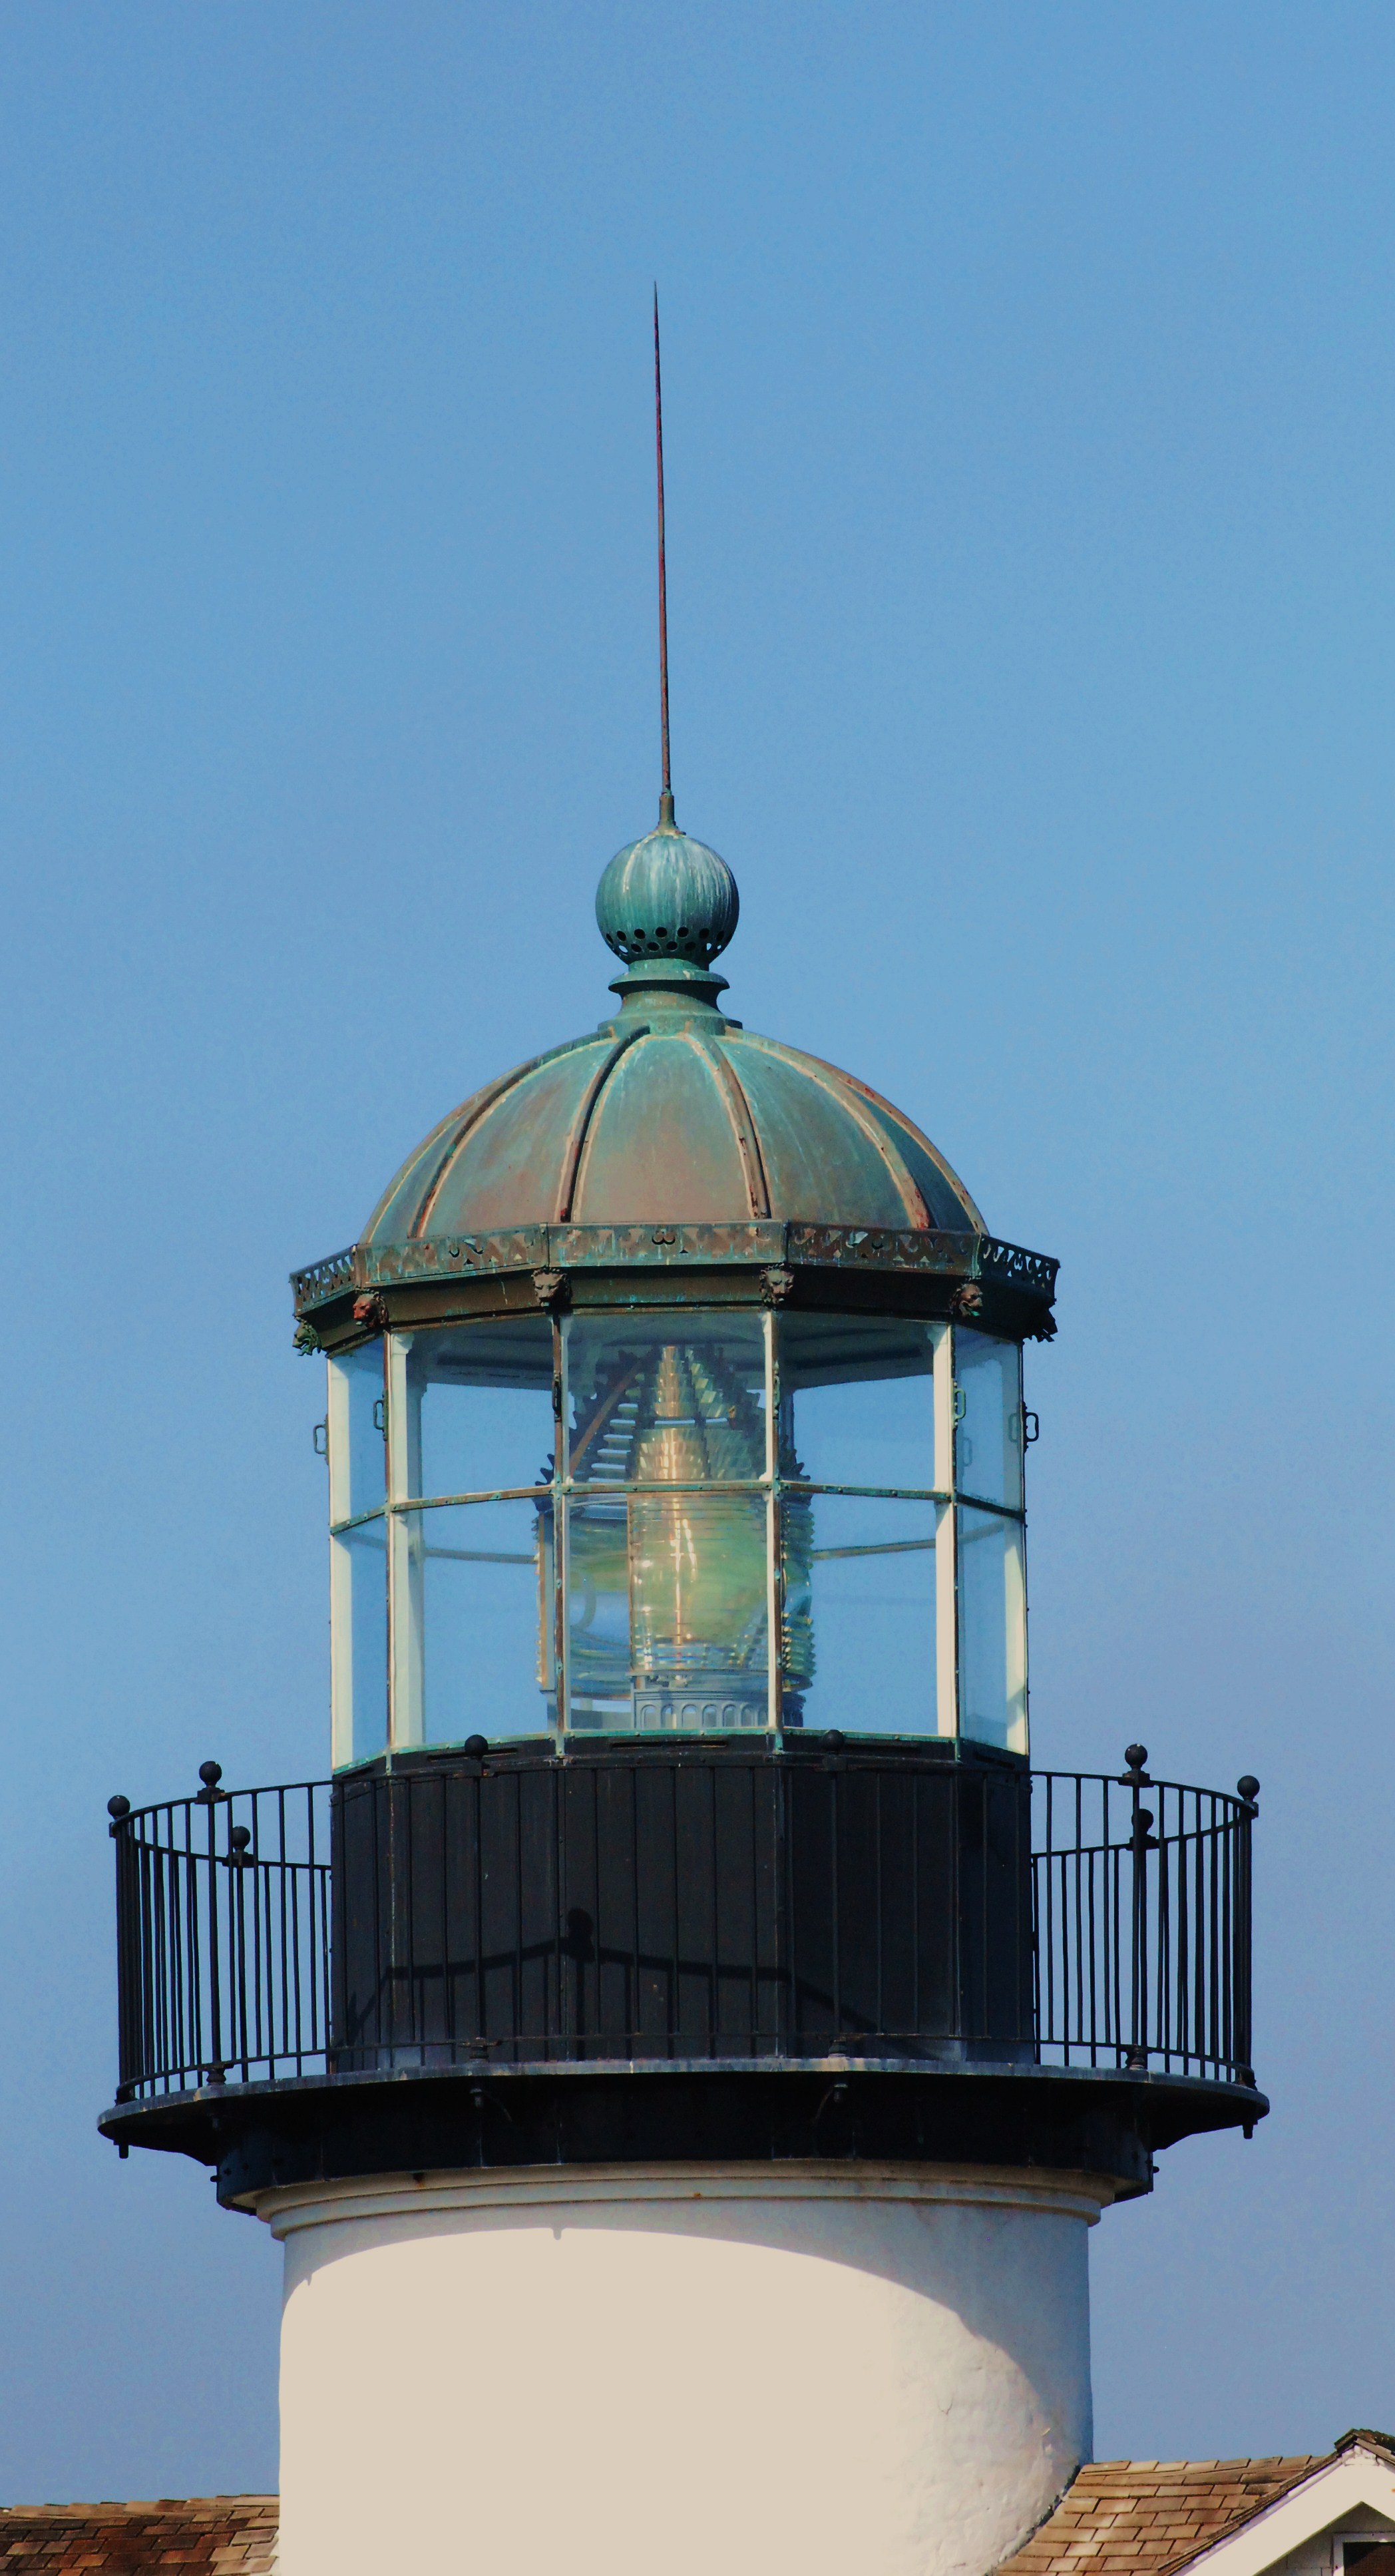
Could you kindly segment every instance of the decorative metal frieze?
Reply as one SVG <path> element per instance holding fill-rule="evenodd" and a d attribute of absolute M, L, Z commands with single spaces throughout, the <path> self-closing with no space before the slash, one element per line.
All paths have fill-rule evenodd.
<path fill-rule="evenodd" d="M 1000 1280 L 1049 1299 L 1053 1298 L 1060 1263 L 1054 1258 L 985 1236 L 978 1239 L 977 1275 Z"/>
<path fill-rule="evenodd" d="M 482 1233 L 415 1238 L 401 1245 L 369 1245 L 363 1249 L 367 1276 L 381 1287 L 418 1280 L 522 1269 L 544 1269 L 554 1266 L 549 1251 L 549 1229 L 540 1225 Z"/>
<path fill-rule="evenodd" d="M 787 1227 L 787 1259 L 821 1265 L 886 1268 L 953 1275 L 971 1271 L 976 1237 L 963 1234 L 905 1229 L 832 1227 L 792 1223 Z"/>
<path fill-rule="evenodd" d="M 320 1303 L 352 1286 L 355 1280 L 356 1247 L 351 1247 L 292 1274 L 292 1282 L 297 1310 Z"/>
<path fill-rule="evenodd" d="M 984 1279 L 1050 1304 L 1059 1266 L 1055 1259 L 986 1236 L 927 1230 L 822 1226 L 799 1222 L 754 1221 L 744 1224 L 664 1223 L 616 1226 L 533 1225 L 484 1233 L 430 1236 L 395 1244 L 361 1244 L 292 1275 L 298 1316 L 356 1288 L 360 1293 L 418 1282 L 518 1271 L 550 1276 L 583 1269 L 639 1269 L 751 1264 L 773 1275 L 801 1267 L 939 1275 L 971 1283 Z"/>
<path fill-rule="evenodd" d="M 608 1227 L 572 1226 L 549 1228 L 550 1258 L 560 1266 L 659 1266 L 695 1262 L 779 1262 L 783 1256 L 786 1227 L 778 1222 L 714 1224 L 676 1222 Z"/>

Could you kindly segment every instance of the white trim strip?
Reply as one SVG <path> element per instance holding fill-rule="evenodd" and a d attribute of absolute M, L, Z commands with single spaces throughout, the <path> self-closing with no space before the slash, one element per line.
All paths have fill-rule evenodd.
<path fill-rule="evenodd" d="M 253 2196 L 248 2203 L 280 2239 L 301 2229 L 382 2217 L 443 2215 L 502 2209 L 517 2211 L 565 2206 L 624 2206 L 711 2202 L 776 2203 L 827 2201 L 1020 2208 L 1094 2224 L 1114 2196 L 1114 2184 L 1103 2176 L 950 2166 L 896 2167 L 811 2161 L 780 2167 L 737 2164 L 631 2168 L 614 2166 L 467 2170 L 283 2186 Z"/>

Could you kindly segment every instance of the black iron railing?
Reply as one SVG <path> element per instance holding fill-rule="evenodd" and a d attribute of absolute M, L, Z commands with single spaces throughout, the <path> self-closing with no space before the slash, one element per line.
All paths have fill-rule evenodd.
<path fill-rule="evenodd" d="M 324 2069 L 330 2046 L 330 1949 L 329 1784 L 315 1783 L 233 1793 L 222 1791 L 220 1765 L 204 1762 L 199 1795 L 133 1812 L 122 1797 L 109 1801 L 116 1860 L 120 2099 L 129 2100 L 233 2081 L 276 2080 Z"/>
<path fill-rule="evenodd" d="M 1033 1946 L 1037 2050 L 1042 2063 L 1144 2069 L 1252 2083 L 1251 1976 L 1251 1833 L 1259 1782 L 1247 1774 L 1234 1796 L 1150 1779 L 1145 1747 L 1132 1745 L 1123 1775 L 1033 1774 Z"/>
<path fill-rule="evenodd" d="M 1258 1784 L 1247 1776 L 1234 1796 L 1150 1780 L 1143 1747 L 1130 1746 L 1122 1776 L 1036 1773 L 1030 1778 L 1031 1850 L 1022 1831 L 1022 1907 L 1030 1906 L 1030 1980 L 1009 2015 L 1022 2030 L 1009 2058 L 1065 2067 L 1145 2071 L 1251 2084 L 1251 1834 Z M 343 2023 L 354 2018 L 340 1956 L 337 1996 L 330 1952 L 337 1906 L 341 1955 L 366 1891 L 333 1889 L 330 1783 L 225 1793 L 218 1764 L 204 1763 L 198 1796 L 134 1811 L 123 1798 L 109 1802 L 116 1856 L 120 2062 L 118 2099 L 131 2102 L 208 2086 L 277 2080 L 374 2063 Z M 836 1924 L 840 1899 L 869 1868 L 883 1893 L 892 1848 L 878 1824 L 870 1863 L 834 1795 L 826 1860 Z M 963 1950 L 988 1883 L 983 1871 L 927 1842 L 923 1865 L 956 1872 L 949 1937 Z M 815 2030 L 801 2013 L 789 1942 L 799 1926 L 772 1922 L 774 1983 L 791 1985 L 789 2032 L 775 2046 L 807 2055 Z M 481 1917 L 473 1947 L 464 1923 L 452 1934 L 450 1972 L 484 1998 L 494 1966 Z M 922 2020 L 915 2055 L 934 2057 L 937 2040 L 974 2047 L 979 2025 L 959 2027 L 970 1985 L 948 1978 L 943 2032 Z M 861 2054 L 876 2054 L 877 2028 L 846 2003 L 834 2017 Z M 582 1984 L 573 1907 L 555 1939 Z M 422 2015 L 422 1962 L 406 1960 L 409 2017 Z M 476 2061 L 499 2041 L 463 2030 L 457 2054 Z M 887 2054 L 906 2054 L 906 2033 L 883 2029 Z M 903 1800 L 896 1786 L 877 1789 L 876 1813 Z M 441 2062 L 434 2043 L 416 2062 Z M 715 2027 L 704 2054 L 721 2054 Z M 504 2048 L 515 2064 L 533 2050 Z"/>

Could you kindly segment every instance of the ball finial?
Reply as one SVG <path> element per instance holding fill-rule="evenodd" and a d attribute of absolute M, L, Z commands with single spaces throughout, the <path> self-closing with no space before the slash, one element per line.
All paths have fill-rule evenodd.
<path fill-rule="evenodd" d="M 739 895 L 733 874 L 718 853 L 679 830 L 673 821 L 671 796 L 656 828 L 615 855 L 601 877 L 596 900 L 596 920 L 607 945 L 630 968 L 656 961 L 671 962 L 705 971 L 732 939 L 739 915 Z"/>

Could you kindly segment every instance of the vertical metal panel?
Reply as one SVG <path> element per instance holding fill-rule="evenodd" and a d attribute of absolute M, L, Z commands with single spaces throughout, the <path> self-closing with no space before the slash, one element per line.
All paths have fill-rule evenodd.
<path fill-rule="evenodd" d="M 838 1954 L 838 2030 L 871 2035 L 883 2029 L 880 1965 L 881 1901 L 879 1774 L 859 1766 L 830 1774 Z"/>
<path fill-rule="evenodd" d="M 713 1845 L 715 2014 L 713 2041 L 717 2055 L 748 2054 L 757 2028 L 759 1941 L 757 1866 L 758 1827 L 755 1766 L 717 1764 L 711 1772 Z"/>
<path fill-rule="evenodd" d="M 634 1902 L 637 1962 L 635 2055 L 673 2055 L 677 2036 L 677 1832 L 675 1798 L 676 1773 L 672 1767 L 635 1764 L 628 1771 L 633 1806 L 636 1871 Z"/>
<path fill-rule="evenodd" d="M 674 1820 L 677 1987 L 676 2033 L 680 2054 L 710 2054 L 714 2030 L 717 1937 L 713 1775 L 711 1766 L 680 1763 L 674 1771 Z"/>
<path fill-rule="evenodd" d="M 637 2018 L 636 1978 L 637 1974 L 636 1908 L 638 1877 L 632 1773 L 628 1766 L 608 1766 L 595 1774 L 595 1919 L 597 2034 L 625 2048 Z"/>

